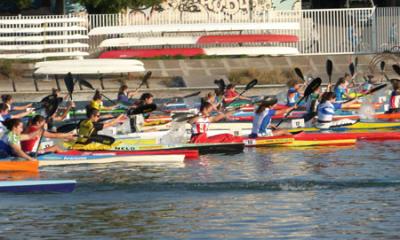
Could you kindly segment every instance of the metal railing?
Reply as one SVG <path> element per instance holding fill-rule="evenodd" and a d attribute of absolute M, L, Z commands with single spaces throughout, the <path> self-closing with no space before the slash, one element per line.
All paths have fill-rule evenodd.
<path fill-rule="evenodd" d="M 124 14 L 96 14 L 81 16 L 86 19 L 80 26 L 86 27 L 88 31 L 64 31 L 64 35 L 82 34 L 86 36 L 91 29 L 99 27 L 133 25 L 195 24 L 200 23 L 251 23 L 294 22 L 300 24 L 300 29 L 286 30 L 251 31 L 238 31 L 239 34 L 269 33 L 298 35 L 299 39 L 298 43 L 290 43 L 270 44 L 272 45 L 294 47 L 298 49 L 301 55 L 334 54 L 373 53 L 394 50 L 399 50 L 400 40 L 400 7 L 393 7 L 389 8 L 332 9 L 316 10 L 298 10 L 278 11 L 270 10 L 262 11 L 258 10 L 253 12 L 245 9 L 232 14 L 205 11 L 195 12 L 178 11 L 177 9 L 167 9 L 161 12 L 136 12 Z M 0 17 L 0 37 L 24 37 L 27 33 L 2 33 L 1 31 L 11 26 L 4 21 L 13 20 L 61 19 L 75 16 L 67 15 L 65 16 L 28 16 Z M 89 52 L 94 53 L 99 51 L 98 46 L 103 39 L 117 37 L 112 35 L 105 35 L 101 36 L 91 36 L 88 41 L 89 45 Z M 67 26 L 77 25 L 72 23 L 52 23 L 35 25 L 31 24 L 13 24 L 13 28 L 23 28 Z M 193 33 L 166 33 L 157 35 L 159 36 L 172 36 L 193 35 Z M 153 33 L 133 34 L 119 35 L 118 37 L 137 36 L 157 36 Z M 12 44 L 25 45 L 33 43 L 16 41 Z M 51 43 L 65 43 L 65 39 L 51 41 Z M 10 42 L 0 41 L 0 46 L 11 44 Z M 50 32 L 42 35 L 50 36 L 57 34 Z M 206 35 L 211 33 L 203 32 L 196 35 Z M 73 51 L 69 48 L 56 51 Z M 48 40 L 42 44 L 49 44 Z M 254 45 L 258 47 L 259 43 Z"/>

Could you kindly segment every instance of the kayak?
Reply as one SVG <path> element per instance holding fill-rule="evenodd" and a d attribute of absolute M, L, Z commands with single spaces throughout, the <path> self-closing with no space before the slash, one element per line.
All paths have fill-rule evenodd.
<path fill-rule="evenodd" d="M 244 143 L 215 143 L 193 144 L 188 143 L 180 144 L 151 144 L 147 145 L 133 144 L 131 143 L 130 139 L 121 138 L 116 141 L 111 145 L 107 145 L 99 143 L 92 143 L 84 145 L 80 144 L 75 144 L 72 142 L 65 142 L 64 145 L 67 149 L 71 149 L 85 151 L 119 151 L 156 150 L 194 150 L 198 150 L 200 155 L 207 154 L 234 154 L 243 152 L 244 148 Z"/>
<path fill-rule="evenodd" d="M 343 131 L 353 129 L 382 129 L 389 128 L 387 129 L 396 128 L 400 128 L 400 122 L 357 122 L 354 124 L 345 126 L 333 127 L 328 130 L 337 131 Z M 291 132 L 304 131 L 309 132 L 316 131 L 320 131 L 320 129 L 311 127 L 312 128 L 296 128 L 288 129 L 290 133 Z"/>
<path fill-rule="evenodd" d="M 25 181 L 0 181 L 0 192 L 12 192 L 16 193 L 27 192 L 58 192 L 67 193 L 72 192 L 75 188 L 76 184 L 76 180 L 29 180 Z"/>
<path fill-rule="evenodd" d="M 18 171 L 29 172 L 38 172 L 38 162 L 36 161 L 29 161 L 3 160 L 5 161 L 0 161 L 0 172 L 14 172 Z"/>
<path fill-rule="evenodd" d="M 83 154 L 79 155 L 50 154 L 45 154 L 38 157 L 39 162 L 39 166 L 55 166 L 64 165 L 87 164 L 104 164 L 120 162 L 124 162 L 135 163 L 139 165 L 159 164 L 178 163 L 183 163 L 185 155 L 144 155 L 140 156 L 134 155 L 125 155 L 121 156 L 111 155 L 87 155 Z"/>
<path fill-rule="evenodd" d="M 185 160 L 195 160 L 199 159 L 199 151 L 197 150 L 193 150 L 178 149 L 174 150 L 154 150 L 132 151 L 90 151 L 84 152 L 76 150 L 69 150 L 62 153 L 63 155 L 68 156 L 111 156 L 109 155 L 115 156 L 136 155 L 183 155 L 185 156 Z"/>

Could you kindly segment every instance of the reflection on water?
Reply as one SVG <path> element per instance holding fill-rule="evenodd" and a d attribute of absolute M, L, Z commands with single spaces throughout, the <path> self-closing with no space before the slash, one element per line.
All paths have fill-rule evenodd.
<path fill-rule="evenodd" d="M 65 178 L 78 180 L 77 190 L 71 194 L 1 194 L 0 234 L 11 239 L 37 238 L 106 239 L 157 239 L 196 238 L 275 239 L 280 238 L 313 239 L 327 238 L 332 239 L 380 239 L 397 238 L 399 229 L 400 165 L 398 151 L 398 142 L 361 143 L 351 147 L 282 149 L 248 149 L 246 153 L 233 156 L 211 155 L 201 157 L 200 161 L 185 163 L 185 167 L 179 168 L 164 166 L 146 166 L 138 167 L 127 164 L 99 165 L 89 165 L 47 168 L 40 174 L 40 178 L 59 179 Z"/>

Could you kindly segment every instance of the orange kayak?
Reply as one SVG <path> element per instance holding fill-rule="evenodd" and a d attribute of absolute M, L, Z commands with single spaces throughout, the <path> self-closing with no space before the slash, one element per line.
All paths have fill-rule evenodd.
<path fill-rule="evenodd" d="M 0 172 L 12 172 L 17 171 L 34 172 L 38 172 L 38 166 L 39 168 L 38 161 L 11 161 L 7 160 L 9 161 L 0 161 Z"/>

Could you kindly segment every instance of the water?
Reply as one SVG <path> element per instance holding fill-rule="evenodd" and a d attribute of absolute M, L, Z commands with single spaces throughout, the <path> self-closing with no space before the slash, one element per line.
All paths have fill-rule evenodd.
<path fill-rule="evenodd" d="M 189 162 L 183 168 L 167 167 L 135 167 L 128 164 L 102 165 L 88 165 L 45 168 L 40 177 L 52 179 L 78 179 L 77 191 L 69 194 L 1 194 L 0 221 L 0 236 L 6 239 L 156 239 L 332 239 L 398 239 L 400 212 L 400 161 L 398 153 L 398 142 L 372 143 L 359 143 L 353 147 L 298 149 L 251 149 L 242 154 L 232 156 L 216 155 L 203 156 L 200 161 Z"/>

